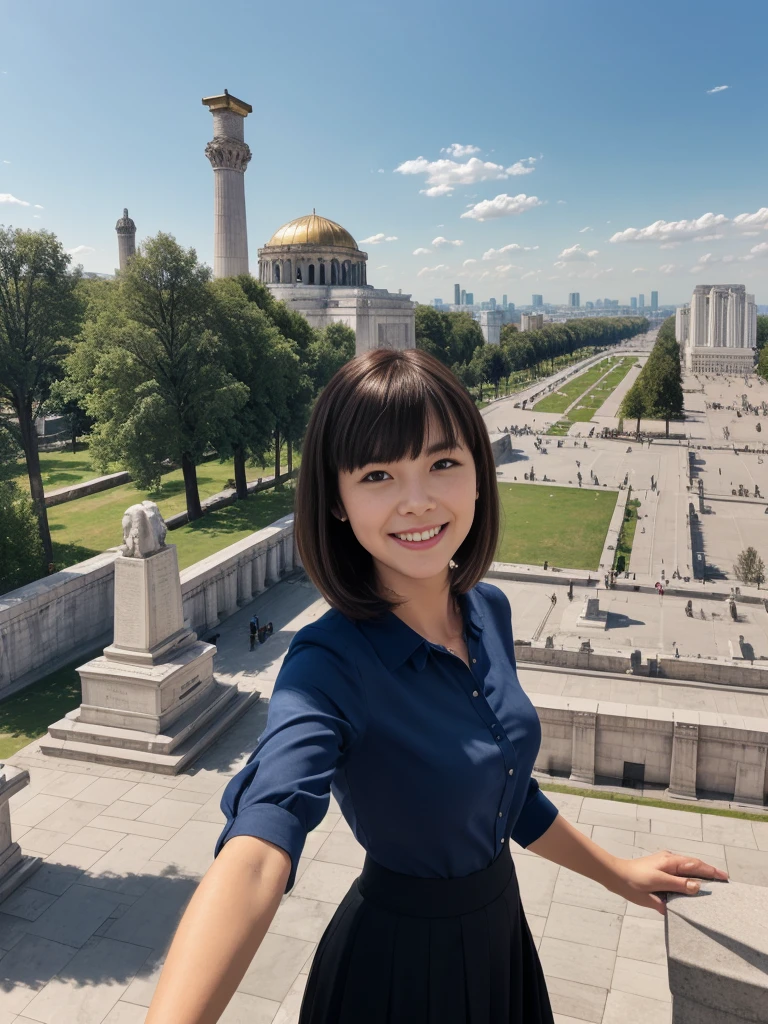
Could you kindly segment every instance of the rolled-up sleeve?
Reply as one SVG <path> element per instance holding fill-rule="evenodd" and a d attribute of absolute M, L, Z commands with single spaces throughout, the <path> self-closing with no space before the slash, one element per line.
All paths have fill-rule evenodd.
<path fill-rule="evenodd" d="M 525 848 L 542 836 L 554 821 L 558 814 L 558 809 L 546 796 L 540 788 L 536 779 L 530 778 L 525 801 L 511 834 L 512 839 L 519 845 Z"/>
<path fill-rule="evenodd" d="M 366 727 L 367 713 L 359 673 L 352 660 L 337 651 L 330 635 L 317 626 L 306 627 L 294 638 L 278 675 L 269 707 L 265 729 L 244 768 L 228 783 L 220 804 L 227 821 L 214 849 L 216 856 L 228 840 L 239 835 L 257 836 L 278 846 L 290 854 L 291 868 L 285 892 L 294 886 L 297 865 L 308 833 L 321 822 L 329 806 L 332 777 Z"/>

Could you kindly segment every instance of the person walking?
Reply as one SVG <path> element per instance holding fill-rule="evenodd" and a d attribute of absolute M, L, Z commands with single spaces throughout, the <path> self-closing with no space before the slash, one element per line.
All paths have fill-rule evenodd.
<path fill-rule="evenodd" d="M 255 647 L 255 643 L 259 632 L 259 618 L 255 615 L 251 617 L 249 624 L 250 650 L 253 651 Z"/>
<path fill-rule="evenodd" d="M 490 436 L 473 401 L 451 371 L 423 350 L 376 350 L 357 356 L 338 370 L 315 403 L 304 442 L 295 503 L 295 539 L 305 571 L 328 603 L 329 611 L 294 634 L 275 683 L 264 731 L 248 762 L 228 784 L 221 803 L 227 821 L 215 848 L 215 859 L 189 903 L 168 954 L 145 1024 L 213 1024 L 220 1018 L 263 939 L 284 895 L 292 889 L 308 832 L 320 825 L 333 794 L 365 854 L 364 864 L 328 924 L 316 949 L 299 1013 L 299 1024 L 553 1024 L 554 1017 L 542 968 L 520 896 L 511 842 L 585 876 L 637 905 L 665 913 L 664 891 L 694 893 L 699 884 L 687 876 L 725 879 L 725 874 L 695 857 L 662 852 L 629 860 L 612 855 L 568 823 L 532 776 L 542 736 L 539 719 L 517 676 L 509 599 L 501 588 L 483 581 L 496 552 L 501 519 Z"/>

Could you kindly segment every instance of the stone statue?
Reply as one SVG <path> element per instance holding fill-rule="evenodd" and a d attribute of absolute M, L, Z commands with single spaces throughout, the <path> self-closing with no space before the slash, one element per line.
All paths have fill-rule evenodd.
<path fill-rule="evenodd" d="M 167 528 L 156 503 L 144 499 L 143 502 L 133 505 L 126 510 L 122 519 L 123 541 L 120 552 L 124 557 L 145 558 L 165 548 L 165 538 L 167 534 Z"/>

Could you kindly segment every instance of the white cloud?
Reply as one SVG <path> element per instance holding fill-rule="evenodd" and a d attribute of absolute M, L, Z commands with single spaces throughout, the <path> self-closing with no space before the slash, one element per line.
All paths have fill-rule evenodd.
<path fill-rule="evenodd" d="M 768 242 L 763 242 L 756 245 L 749 251 L 752 256 L 768 256 Z"/>
<path fill-rule="evenodd" d="M 465 213 L 461 214 L 461 218 L 474 219 L 481 222 L 502 217 L 519 215 L 535 207 L 543 205 L 542 201 L 535 196 L 528 196 L 524 194 L 513 196 L 501 194 L 490 200 L 485 200 L 472 206 Z"/>
<path fill-rule="evenodd" d="M 507 168 L 508 173 L 512 176 L 518 176 L 532 173 L 535 169 L 535 165 L 537 158 L 533 157 L 528 157 L 514 163 L 511 167 Z"/>
<path fill-rule="evenodd" d="M 466 268 L 477 263 L 477 259 L 472 258 L 464 260 L 462 265 L 465 269 Z"/>
<path fill-rule="evenodd" d="M 527 279 L 538 276 L 539 271 L 529 271 L 521 276 L 521 281 Z"/>
<path fill-rule="evenodd" d="M 704 242 L 717 240 L 721 239 L 726 236 L 722 233 L 714 233 L 705 235 L 697 236 L 692 240 L 695 242 Z"/>
<path fill-rule="evenodd" d="M 66 251 L 72 256 L 83 256 L 88 255 L 96 251 L 94 247 L 83 245 L 79 245 Z"/>
<path fill-rule="evenodd" d="M 19 199 L 11 194 L 7 193 L 0 193 L 0 204 L 13 204 L 28 207 L 31 205 L 29 202 Z"/>
<path fill-rule="evenodd" d="M 362 244 L 376 245 L 385 242 L 397 241 L 397 236 L 387 236 L 383 233 L 379 233 L 360 240 Z"/>
<path fill-rule="evenodd" d="M 442 153 L 446 153 L 450 156 L 457 158 L 460 158 L 466 156 L 470 156 L 481 151 L 478 147 L 471 145 L 463 145 L 458 143 L 454 143 L 447 147 L 440 150 Z"/>
<path fill-rule="evenodd" d="M 40 215 L 33 215 L 33 219 L 40 219 Z"/>
<path fill-rule="evenodd" d="M 768 229 L 768 207 L 762 207 L 754 213 L 749 214 L 745 213 L 737 215 L 734 219 L 733 223 L 740 229 L 747 228 L 757 228 Z"/>
<path fill-rule="evenodd" d="M 675 264 L 670 263 L 659 266 L 658 270 L 659 272 L 667 275 L 673 273 L 677 268 Z"/>
<path fill-rule="evenodd" d="M 10 165 L 11 163 L 11 161 L 9 160 L 5 160 L 5 158 L 2 162 L 7 165 Z"/>
<path fill-rule="evenodd" d="M 437 248 L 445 246 L 451 246 L 458 247 L 464 244 L 463 240 L 450 240 L 442 236 L 438 236 L 432 240 L 431 245 Z"/>
<path fill-rule="evenodd" d="M 380 168 L 377 170 L 377 173 L 382 174 L 384 174 L 386 169 Z"/>
<path fill-rule="evenodd" d="M 724 215 L 709 212 L 696 219 L 671 221 L 658 220 L 649 225 L 639 229 L 631 227 L 614 234 L 610 239 L 611 243 L 657 241 L 664 242 L 689 239 L 703 231 L 707 231 L 728 223 L 728 218 Z"/>
<path fill-rule="evenodd" d="M 558 254 L 558 260 L 563 262 L 582 261 L 590 261 L 594 256 L 598 255 L 598 250 L 585 251 L 578 242 L 576 245 L 565 249 Z"/>
<path fill-rule="evenodd" d="M 591 226 L 585 226 L 584 228 L 580 229 L 579 233 L 584 233 L 589 232 L 594 230 Z"/>
<path fill-rule="evenodd" d="M 682 243 L 678 241 L 673 242 L 662 243 L 659 247 L 660 250 L 669 250 L 678 248 Z"/>
<path fill-rule="evenodd" d="M 742 233 L 744 237 L 756 237 L 760 235 L 760 231 L 745 231 Z"/>
<path fill-rule="evenodd" d="M 513 270 L 519 270 L 524 269 L 519 266 L 512 264 L 504 264 L 496 267 L 495 270 L 497 274 L 502 275 L 507 274 Z"/>
<path fill-rule="evenodd" d="M 508 167 L 489 161 L 485 161 L 473 156 L 465 162 L 444 158 L 432 162 L 421 156 L 413 160 L 404 161 L 394 171 L 406 175 L 424 175 L 429 188 L 419 191 L 431 197 L 451 194 L 455 187 L 475 184 L 482 181 L 506 179 L 511 176 L 530 173 L 537 158 L 530 157 L 519 161 Z"/>
<path fill-rule="evenodd" d="M 431 253 L 432 249 L 420 247 L 413 251 L 412 255 L 416 256 Z"/>
<path fill-rule="evenodd" d="M 632 269 L 631 274 L 639 276 L 648 276 L 649 272 L 647 268 L 641 267 L 637 267 Z"/>
<path fill-rule="evenodd" d="M 495 258 L 502 254 L 515 251 L 532 251 L 537 250 L 540 246 L 523 246 L 517 243 L 510 243 L 498 249 L 492 248 L 483 253 L 482 260 L 490 260 Z"/>
<path fill-rule="evenodd" d="M 560 198 L 558 201 L 557 199 L 557 205 L 565 205 L 568 203 Z"/>
<path fill-rule="evenodd" d="M 377 272 L 379 270 L 387 269 L 388 265 L 381 265 L 377 267 L 376 268 Z"/>
<path fill-rule="evenodd" d="M 722 85 L 706 90 L 707 94 L 712 94 L 721 92 L 726 90 L 730 88 L 730 85 Z"/>
<path fill-rule="evenodd" d="M 433 267 L 423 267 L 416 275 L 420 277 L 435 274 L 449 270 L 448 265 L 440 264 Z"/>
<path fill-rule="evenodd" d="M 38 204 L 34 204 L 34 208 L 39 209 L 44 209 L 44 207 L 42 205 Z"/>

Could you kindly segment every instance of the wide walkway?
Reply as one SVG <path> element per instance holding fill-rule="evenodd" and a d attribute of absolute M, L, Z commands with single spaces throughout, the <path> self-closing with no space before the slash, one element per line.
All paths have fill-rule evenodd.
<path fill-rule="evenodd" d="M 3 904 L 0 913 L 0 1024 L 143 1024 L 165 952 L 184 907 L 209 864 L 223 821 L 218 804 L 227 781 L 247 759 L 265 724 L 268 702 L 280 662 L 294 631 L 326 610 L 313 588 L 296 578 L 277 585 L 221 625 L 216 673 L 260 690 L 263 698 L 187 772 L 173 778 L 79 762 L 44 758 L 35 742 L 13 757 L 13 764 L 30 768 L 33 783 L 12 801 L 14 832 L 25 850 L 46 860 L 28 883 Z M 588 880 L 515 847 L 513 851 L 526 913 L 540 951 L 558 1024 L 588 1021 L 605 1024 L 670 1024 L 671 1009 L 666 977 L 663 918 L 624 901 Z M 295 1024 L 307 974 L 320 936 L 362 864 L 363 853 L 333 802 L 323 822 L 308 837 L 294 888 L 284 899 L 265 939 L 223 1018 L 224 1024 Z M 617 856 L 636 857 L 664 847 L 702 857 L 728 870 L 734 880 L 768 886 L 768 824 L 556 794 L 551 797 L 578 828 Z M 248 651 L 247 620 L 254 611 L 275 624 L 275 635 L 255 652 Z M 525 684 L 541 688 L 543 673 L 521 672 Z"/>

